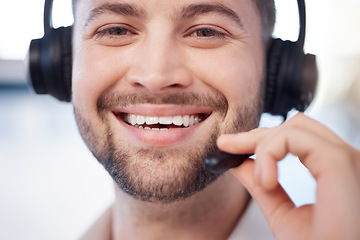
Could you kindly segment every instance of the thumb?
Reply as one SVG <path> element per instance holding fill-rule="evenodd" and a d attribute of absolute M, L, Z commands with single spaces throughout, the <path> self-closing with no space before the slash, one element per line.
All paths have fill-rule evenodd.
<path fill-rule="evenodd" d="M 291 210 L 295 208 L 295 205 L 279 183 L 278 183 L 276 187 L 270 190 L 265 189 L 256 183 L 254 173 L 254 160 L 249 158 L 242 163 L 239 167 L 231 169 L 230 171 L 244 186 L 249 192 L 259 206 L 265 217 L 271 229 L 274 233 L 277 227 L 279 222 L 283 216 Z"/>

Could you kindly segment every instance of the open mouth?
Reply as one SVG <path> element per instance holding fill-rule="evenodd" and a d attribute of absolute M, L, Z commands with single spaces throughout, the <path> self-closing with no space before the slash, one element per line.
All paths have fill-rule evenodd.
<path fill-rule="evenodd" d="M 164 131 L 176 128 L 186 128 L 191 127 L 198 124 L 207 118 L 210 114 L 195 114 L 191 115 L 173 116 L 148 116 L 138 115 L 125 113 L 116 114 L 119 120 L 120 119 L 129 125 L 140 129 L 158 131 Z"/>

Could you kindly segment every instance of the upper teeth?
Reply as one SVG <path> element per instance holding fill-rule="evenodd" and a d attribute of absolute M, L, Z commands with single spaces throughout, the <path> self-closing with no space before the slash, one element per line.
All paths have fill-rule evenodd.
<path fill-rule="evenodd" d="M 173 124 L 177 126 L 182 126 L 182 125 L 186 127 L 192 126 L 201 122 L 201 118 L 197 115 L 193 115 L 173 116 L 163 116 L 159 117 L 155 116 L 144 116 L 131 114 L 127 114 L 125 117 L 125 121 L 134 126 L 137 125 L 142 125 L 146 123 L 148 125 L 160 124 L 165 125 L 169 125 Z"/>

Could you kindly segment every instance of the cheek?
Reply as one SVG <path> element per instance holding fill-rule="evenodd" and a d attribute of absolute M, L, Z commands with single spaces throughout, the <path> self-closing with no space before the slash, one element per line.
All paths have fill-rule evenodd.
<path fill-rule="evenodd" d="M 76 106 L 80 105 L 84 107 L 93 109 L 96 105 L 98 99 L 100 95 L 119 82 L 123 75 L 125 63 L 123 61 L 124 57 L 119 57 L 122 55 L 117 53 L 115 49 L 89 45 L 91 46 L 80 47 L 79 51 L 76 52 L 74 60 L 72 89 L 73 87 L 73 102 Z"/>
<path fill-rule="evenodd" d="M 259 84 L 261 84 L 263 69 L 263 65 L 262 57 L 256 56 L 252 50 L 245 46 L 232 46 L 225 50 L 222 49 L 218 51 L 214 50 L 205 56 L 197 56 L 196 58 L 201 59 L 201 61 L 196 61 L 198 64 L 192 64 L 193 67 L 197 65 L 197 69 L 193 68 L 193 71 L 198 79 L 207 85 L 224 95 L 229 102 L 230 108 L 243 104 L 252 103 L 255 96 L 258 96 Z"/>

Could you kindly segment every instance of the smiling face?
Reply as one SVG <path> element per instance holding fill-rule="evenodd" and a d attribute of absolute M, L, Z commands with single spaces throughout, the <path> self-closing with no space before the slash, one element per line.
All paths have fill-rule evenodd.
<path fill-rule="evenodd" d="M 82 136 L 95 157 L 104 165 L 121 189 L 141 200 L 168 202 L 187 197 L 201 190 L 218 177 L 207 171 L 203 163 L 204 157 L 215 149 L 216 138 L 223 133 L 231 133 L 249 130 L 257 126 L 262 109 L 263 89 L 264 49 L 261 34 L 260 17 L 252 0 L 191 0 L 179 1 L 157 0 L 80 0 L 76 6 L 74 32 L 73 86 L 73 101 L 76 119 Z"/>

